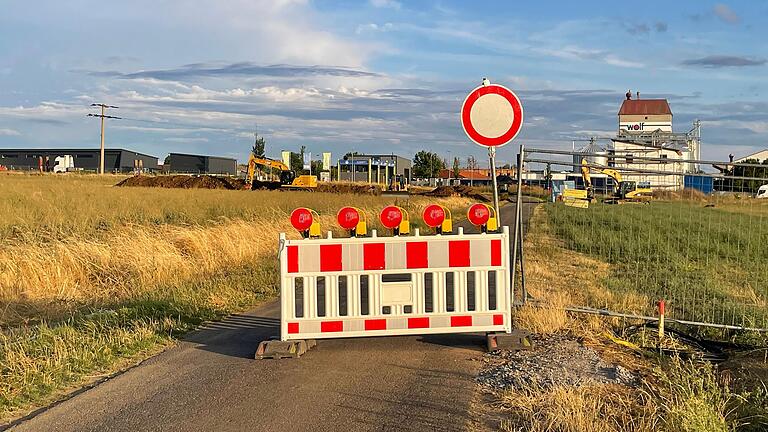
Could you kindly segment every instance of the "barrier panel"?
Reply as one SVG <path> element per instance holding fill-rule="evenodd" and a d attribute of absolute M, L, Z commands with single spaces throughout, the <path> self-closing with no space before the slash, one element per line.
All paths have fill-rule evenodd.
<path fill-rule="evenodd" d="M 509 243 L 509 228 L 504 226 L 500 233 L 464 234 L 460 227 L 457 235 L 440 235 L 420 236 L 418 230 L 411 236 L 377 237 L 375 229 L 370 237 L 332 238 L 330 231 L 327 238 L 310 238 L 299 240 L 287 240 L 285 234 L 280 234 L 281 312 L 281 340 L 287 340 L 443 333 L 511 331 L 511 297 Z"/>

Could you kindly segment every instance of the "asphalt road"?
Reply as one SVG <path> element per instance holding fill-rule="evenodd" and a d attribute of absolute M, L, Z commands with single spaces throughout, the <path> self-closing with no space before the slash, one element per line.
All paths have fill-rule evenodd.
<path fill-rule="evenodd" d="M 184 341 L 136 367 L 16 425 L 12 431 L 297 431 L 464 430 L 470 420 L 469 406 L 476 393 L 475 377 L 478 371 L 485 341 L 484 335 L 477 334 L 324 340 L 298 360 L 254 360 L 253 355 L 259 342 L 279 333 L 279 302 L 273 301 L 247 313 L 235 315 L 190 334 Z M 502 225 L 513 225 L 514 205 L 508 205 L 502 210 Z M 526 219 L 534 205 L 524 205 Z"/>

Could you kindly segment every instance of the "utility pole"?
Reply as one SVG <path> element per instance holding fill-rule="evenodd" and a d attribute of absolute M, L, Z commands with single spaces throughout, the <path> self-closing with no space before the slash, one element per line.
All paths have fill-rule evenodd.
<path fill-rule="evenodd" d="M 105 150 L 104 146 L 105 138 L 105 119 L 122 119 L 118 117 L 106 115 L 106 108 L 112 108 L 116 109 L 119 107 L 115 106 L 108 105 L 101 103 L 94 103 L 90 105 L 93 107 L 101 107 L 101 114 L 87 114 L 88 117 L 97 117 L 101 118 L 100 152 L 99 173 L 103 175 L 105 170 Z"/>

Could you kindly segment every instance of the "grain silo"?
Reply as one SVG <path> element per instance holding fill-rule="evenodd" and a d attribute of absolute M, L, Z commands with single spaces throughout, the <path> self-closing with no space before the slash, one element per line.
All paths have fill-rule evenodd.
<path fill-rule="evenodd" d="M 587 144 L 576 151 L 578 153 L 573 156 L 573 172 L 580 172 L 580 165 L 583 158 L 586 158 L 591 165 L 608 166 L 608 152 L 603 148 L 598 145 L 595 138 L 591 138 Z"/>

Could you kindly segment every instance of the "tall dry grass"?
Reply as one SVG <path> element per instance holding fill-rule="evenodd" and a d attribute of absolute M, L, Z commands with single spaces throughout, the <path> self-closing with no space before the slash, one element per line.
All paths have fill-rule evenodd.
<path fill-rule="evenodd" d="M 255 262 L 275 253 L 278 234 L 283 231 L 297 237 L 289 223 L 289 213 L 296 207 L 305 206 L 318 210 L 323 230 L 334 229 L 337 210 L 346 205 L 355 205 L 365 212 L 372 228 L 380 228 L 377 217 L 379 209 L 394 203 L 407 208 L 416 226 L 423 207 L 436 200 L 420 197 L 404 200 L 376 196 L 288 191 L 183 190 L 152 188 L 115 188 L 110 185 L 118 180 L 112 176 L 0 176 L 0 236 L 5 236 L 5 244 L 0 247 L 0 306 L 0 323 L 10 324 L 40 315 L 42 308 L 28 308 L 28 304 L 91 304 L 139 295 L 157 286 L 202 278 L 225 269 Z M 468 200 L 460 198 L 438 199 L 460 215 L 469 204 Z"/>
<path fill-rule="evenodd" d="M 289 222 L 289 213 L 296 207 L 309 207 L 318 211 L 323 230 L 334 230 L 337 209 L 351 204 L 364 210 L 371 228 L 380 228 L 376 215 L 385 205 L 394 204 L 407 208 L 416 227 L 422 210 L 431 202 L 440 201 L 460 217 L 471 202 L 461 198 L 440 199 L 419 197 L 403 200 L 377 196 L 287 191 L 188 190 L 151 188 L 112 188 L 121 179 L 116 176 L 66 175 L 0 175 L 0 420 L 26 413 L 30 406 L 55 399 L 57 393 L 146 357 L 198 324 L 252 306 L 255 302 L 277 295 L 277 241 L 280 231 L 298 238 Z"/>

